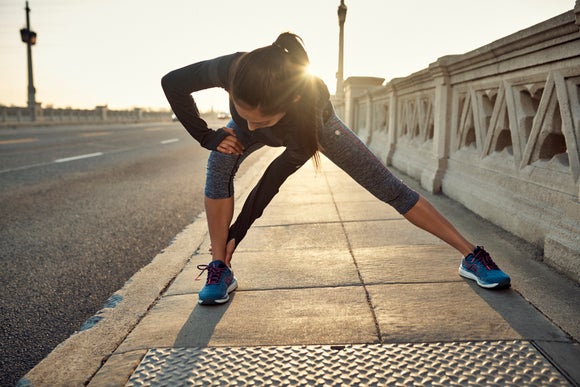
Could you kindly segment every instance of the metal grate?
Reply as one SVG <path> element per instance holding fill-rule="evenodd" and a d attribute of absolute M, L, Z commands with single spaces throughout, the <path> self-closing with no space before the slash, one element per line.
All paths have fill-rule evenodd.
<path fill-rule="evenodd" d="M 362 386 L 453 385 L 520 386 L 533 385 L 568 386 L 569 382 L 528 342 L 514 341 L 414 344 L 393 344 L 330 346 L 244 347 L 229 347 L 153 349 L 148 352 L 128 382 L 128 386 L 270 385 L 321 386 L 336 386 L 353 385 Z"/>

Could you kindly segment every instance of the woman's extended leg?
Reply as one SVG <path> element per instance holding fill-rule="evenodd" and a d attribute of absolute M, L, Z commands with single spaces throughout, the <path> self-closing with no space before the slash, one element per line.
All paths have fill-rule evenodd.
<path fill-rule="evenodd" d="M 428 201 L 395 177 L 355 134 L 349 129 L 336 117 L 332 117 L 326 124 L 320 134 L 320 141 L 326 156 L 377 198 L 391 205 L 410 222 L 440 238 L 465 256 L 473 251 L 474 245 L 467 241 Z"/>
<path fill-rule="evenodd" d="M 488 288 L 500 288 L 509 286 L 510 278 L 497 267 L 487 252 L 480 247 L 476 247 L 471 243 L 423 197 L 396 178 L 356 135 L 341 122 L 337 117 L 333 116 L 325 124 L 319 134 L 320 142 L 324 154 L 362 186 L 379 199 L 392 206 L 409 221 L 424 230 L 436 236 L 460 252 L 464 258 L 460 267 L 459 272 L 462 276 L 476 280 L 480 286 Z"/>
<path fill-rule="evenodd" d="M 407 213 L 403 214 L 405 218 L 418 227 L 433 234 L 453 247 L 461 253 L 463 258 L 474 251 L 475 246 L 465 239 L 448 220 L 439 213 L 424 197 L 420 196 L 417 202 Z"/>
<path fill-rule="evenodd" d="M 463 237 L 450 222 L 445 219 L 428 201 L 395 177 L 355 134 L 351 131 L 337 118 L 331 118 L 320 135 L 320 141 L 325 155 L 347 173 L 362 186 L 379 199 L 391 205 L 409 221 L 424 230 L 438 237 L 460 252 L 463 256 L 467 256 L 475 247 Z"/>

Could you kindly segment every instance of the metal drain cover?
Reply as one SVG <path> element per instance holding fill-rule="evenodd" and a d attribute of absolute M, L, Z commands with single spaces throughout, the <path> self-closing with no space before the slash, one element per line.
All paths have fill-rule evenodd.
<path fill-rule="evenodd" d="M 241 347 L 183 348 L 153 349 L 148 352 L 128 382 L 126 386 L 243 385 L 298 385 L 335 386 L 354 385 L 358 386 L 405 385 L 480 385 L 517 386 L 532 385 L 569 386 L 568 381 L 528 341 L 469 342 L 416 344 L 389 344 L 334 346 Z"/>

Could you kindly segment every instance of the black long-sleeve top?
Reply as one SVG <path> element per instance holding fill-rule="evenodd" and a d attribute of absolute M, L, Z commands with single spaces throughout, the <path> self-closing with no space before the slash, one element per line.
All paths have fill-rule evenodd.
<path fill-rule="evenodd" d="M 260 217 L 285 180 L 305 163 L 312 155 L 303 145 L 298 126 L 300 111 L 291 110 L 274 126 L 250 131 L 245 120 L 237 112 L 230 97 L 230 113 L 238 128 L 236 135 L 246 148 L 256 142 L 275 147 L 284 146 L 286 150 L 271 163 L 244 203 L 242 210 L 230 228 L 228 240 L 235 239 L 238 246 L 253 222 Z M 210 60 L 199 62 L 170 72 L 162 78 L 162 87 L 174 113 L 185 128 L 203 147 L 214 151 L 228 134 L 221 128 L 216 130 L 210 129 L 207 124 L 201 117 L 191 93 L 196 91 L 216 87 L 220 87 L 228 91 L 230 82 L 230 67 L 244 53 L 236 53 Z M 323 81 L 317 78 L 317 103 L 322 114 L 321 121 L 333 114 L 333 108 L 329 100 L 329 92 Z"/>

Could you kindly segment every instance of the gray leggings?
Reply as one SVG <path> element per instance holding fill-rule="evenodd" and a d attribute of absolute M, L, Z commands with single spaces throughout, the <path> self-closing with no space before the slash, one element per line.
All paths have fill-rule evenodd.
<path fill-rule="evenodd" d="M 401 214 L 408 212 L 419 200 L 419 194 L 410 188 L 392 174 L 386 167 L 368 148 L 337 116 L 333 115 L 325 123 L 319 133 L 319 141 L 324 155 L 368 191 L 380 200 L 392 206 Z M 250 154 L 264 145 L 256 143 L 247 148 L 241 156 L 227 155 L 213 150 L 208 158 L 205 192 L 206 196 L 213 199 L 227 198 L 233 196 L 234 192 L 233 180 L 240 163 Z M 235 128 L 235 124 L 231 121 L 227 126 Z"/>

